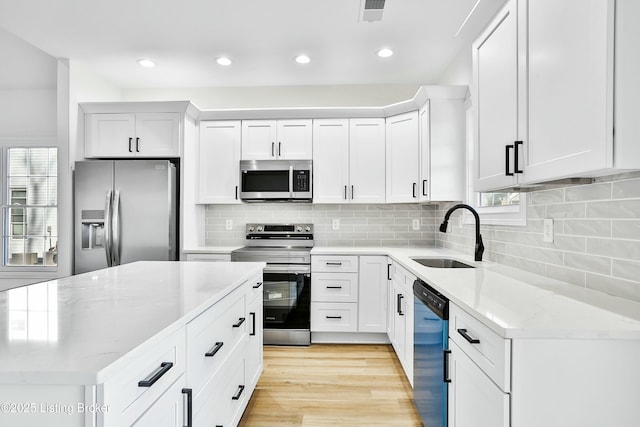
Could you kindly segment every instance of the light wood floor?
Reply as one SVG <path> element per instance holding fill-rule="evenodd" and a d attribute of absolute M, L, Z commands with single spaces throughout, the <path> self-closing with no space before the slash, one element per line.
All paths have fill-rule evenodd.
<path fill-rule="evenodd" d="M 412 390 L 390 345 L 313 345 L 309 347 L 264 347 L 264 371 L 240 423 L 240 427 L 285 426 L 423 426 L 412 402 Z"/>

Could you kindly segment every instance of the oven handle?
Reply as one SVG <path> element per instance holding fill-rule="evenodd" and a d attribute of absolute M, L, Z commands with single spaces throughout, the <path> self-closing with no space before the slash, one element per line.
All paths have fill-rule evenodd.
<path fill-rule="evenodd" d="M 310 265 L 267 265 L 262 272 L 267 273 L 280 273 L 301 274 L 310 274 Z"/>

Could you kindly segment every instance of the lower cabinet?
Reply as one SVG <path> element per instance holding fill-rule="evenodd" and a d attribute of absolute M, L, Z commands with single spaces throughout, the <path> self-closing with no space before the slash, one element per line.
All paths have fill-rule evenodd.
<path fill-rule="evenodd" d="M 398 358 L 401 363 L 406 376 L 413 387 L 413 367 L 414 319 L 413 292 L 412 288 L 415 277 L 395 262 L 390 262 L 389 272 L 391 280 L 388 281 L 389 293 L 390 300 L 388 306 L 388 316 L 391 326 L 389 329 L 389 337 Z"/>
<path fill-rule="evenodd" d="M 185 377 L 181 376 L 143 415 L 140 419 L 132 424 L 134 427 L 183 427 L 187 425 L 184 420 L 187 413 L 184 403 L 186 391 L 182 392 L 185 386 Z"/>

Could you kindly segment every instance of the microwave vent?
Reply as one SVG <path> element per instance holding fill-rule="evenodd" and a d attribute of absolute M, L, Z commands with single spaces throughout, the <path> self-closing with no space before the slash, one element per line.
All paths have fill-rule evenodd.
<path fill-rule="evenodd" d="M 363 0 L 363 6 L 361 12 L 360 20 L 370 22 L 380 21 L 382 18 L 383 11 L 385 3 L 385 0 Z"/>

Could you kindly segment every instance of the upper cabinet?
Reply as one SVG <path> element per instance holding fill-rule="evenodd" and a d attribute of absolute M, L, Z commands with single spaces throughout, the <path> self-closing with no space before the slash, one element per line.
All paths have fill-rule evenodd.
<path fill-rule="evenodd" d="M 419 191 L 418 185 L 419 177 L 419 121 L 418 111 L 415 111 L 386 118 L 386 201 L 390 203 L 417 202 Z"/>
<path fill-rule="evenodd" d="M 640 169 L 640 150 L 630 130 L 629 119 L 636 120 L 639 108 L 635 100 L 640 94 L 640 83 L 619 66 L 614 67 L 614 61 L 636 70 L 640 70 L 640 56 L 629 40 L 637 40 L 639 32 L 631 16 L 638 16 L 638 6 L 631 0 L 614 1 L 552 0 L 510 0 L 473 44 L 474 101 L 476 115 L 475 190 L 485 191 L 544 182 L 566 178 L 604 175 L 627 169 Z M 616 134 L 614 138 L 614 98 L 615 100 Z"/>
<path fill-rule="evenodd" d="M 324 119 L 314 120 L 313 128 L 314 192 L 314 203 L 385 203 L 385 177 L 383 172 L 385 168 L 385 119 L 369 118 L 371 119 Z"/>
<path fill-rule="evenodd" d="M 240 203 L 239 197 L 239 165 L 241 149 L 241 121 L 202 121 L 200 125 L 200 134 L 198 154 L 198 176 L 197 203 L 204 204 L 217 204 Z"/>
<path fill-rule="evenodd" d="M 288 159 L 297 160 L 312 160 L 312 119 L 299 119 L 297 120 L 242 120 L 242 160 L 251 160 Z"/>
<path fill-rule="evenodd" d="M 85 158 L 122 158 L 145 157 L 180 157 L 180 113 L 159 113 L 94 113 L 86 115 L 85 126 Z"/>

